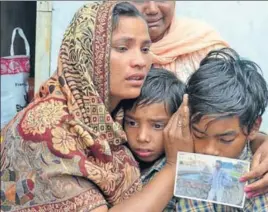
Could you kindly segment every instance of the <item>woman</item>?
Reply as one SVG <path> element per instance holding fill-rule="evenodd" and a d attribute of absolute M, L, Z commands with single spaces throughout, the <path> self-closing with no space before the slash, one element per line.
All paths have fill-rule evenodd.
<path fill-rule="evenodd" d="M 198 68 L 201 61 L 207 54 L 209 51 L 225 47 L 228 47 L 228 45 L 213 28 L 203 22 L 197 20 L 184 18 L 177 19 L 174 14 L 175 10 L 175 1 L 131 1 L 143 15 L 148 23 L 150 36 L 153 43 L 152 42 L 151 50 L 153 58 L 153 65 L 157 67 L 162 67 L 175 72 L 178 78 L 185 82 L 191 74 Z M 253 152 L 255 152 L 251 171 L 243 177 L 244 181 L 255 178 L 261 178 L 261 179 L 247 186 L 245 190 L 249 197 L 268 192 L 268 136 L 259 132 L 257 139 L 251 142 Z"/>
<path fill-rule="evenodd" d="M 198 68 L 200 62 L 206 55 L 209 51 L 218 48 L 227 47 L 228 45 L 212 27 L 203 22 L 193 19 L 183 18 L 177 19 L 174 14 L 175 10 L 175 1 L 159 1 L 161 2 L 151 1 L 141 2 L 137 1 L 133 1 L 133 3 L 145 17 L 148 23 L 150 36 L 153 43 L 151 49 L 153 56 L 153 64 L 170 70 L 176 74 L 181 80 L 186 81 L 191 73 Z"/>
<path fill-rule="evenodd" d="M 107 211 L 108 206 L 119 204 L 111 209 L 115 211 L 134 209 L 163 208 L 172 196 L 172 190 L 174 182 L 174 162 L 176 145 L 169 144 L 171 148 L 167 148 L 167 156 L 172 155 L 170 162 L 156 180 L 128 200 L 127 199 L 142 188 L 138 166 L 130 152 L 123 144 L 127 139 L 121 126 L 116 120 L 116 113 L 119 102 L 124 99 L 134 98 L 139 95 L 145 77 L 151 65 L 151 57 L 149 53 L 150 41 L 147 25 L 139 12 L 129 3 L 117 3 L 108 1 L 104 3 L 99 2 L 87 4 L 76 13 L 64 36 L 61 47 L 58 62 L 58 70 L 40 89 L 33 102 L 16 116 L 4 129 L 1 133 L 1 211 Z M 160 187 L 154 185 L 162 181 Z M 138 201 L 144 205 L 137 205 Z"/>

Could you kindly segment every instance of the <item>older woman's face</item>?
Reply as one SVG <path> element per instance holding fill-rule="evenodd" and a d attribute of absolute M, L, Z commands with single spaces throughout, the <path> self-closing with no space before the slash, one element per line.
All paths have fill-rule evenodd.
<path fill-rule="evenodd" d="M 140 1 L 136 0 L 138 1 L 129 1 L 134 5 L 135 5 L 138 10 L 144 15 L 149 27 L 149 31 L 151 39 L 154 43 L 162 39 L 166 31 L 169 27 L 173 18 L 175 7 L 175 1 Z"/>
<path fill-rule="evenodd" d="M 150 47 L 151 43 L 147 25 L 143 19 L 139 17 L 129 17 L 121 16 L 117 26 L 113 33 L 112 40 L 111 48 L 110 65 L 110 93 L 111 97 L 118 100 L 135 98 L 139 96 L 144 80 L 151 66 L 152 62 L 149 52 Z"/>

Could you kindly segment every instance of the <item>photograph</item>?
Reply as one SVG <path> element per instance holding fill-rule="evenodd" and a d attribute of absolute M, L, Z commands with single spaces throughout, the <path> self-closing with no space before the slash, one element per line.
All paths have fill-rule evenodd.
<path fill-rule="evenodd" d="M 244 187 L 246 183 L 239 182 L 239 178 L 244 174 L 249 171 L 250 163 L 247 161 L 215 156 L 182 152 L 178 152 L 177 158 L 176 179 L 175 178 L 174 196 L 184 198 L 216 203 L 239 208 L 243 208 L 245 199 Z"/>

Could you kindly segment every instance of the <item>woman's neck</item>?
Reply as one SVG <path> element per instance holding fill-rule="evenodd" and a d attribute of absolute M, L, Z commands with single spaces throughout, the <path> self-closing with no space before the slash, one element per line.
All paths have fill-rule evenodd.
<path fill-rule="evenodd" d="M 169 32 L 171 25 L 171 23 L 167 28 L 162 34 L 157 37 L 153 38 L 151 37 L 152 42 L 155 43 L 163 39 L 165 35 Z"/>
<path fill-rule="evenodd" d="M 155 43 L 159 41 L 164 37 L 165 33 L 164 33 L 159 36 L 153 39 L 154 38 L 151 38 L 153 43 Z"/>

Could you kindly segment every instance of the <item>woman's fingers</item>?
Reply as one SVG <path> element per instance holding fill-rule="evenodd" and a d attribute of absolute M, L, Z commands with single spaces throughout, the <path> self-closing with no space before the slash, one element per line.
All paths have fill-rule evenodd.
<path fill-rule="evenodd" d="M 247 197 L 252 198 L 250 197 L 254 197 L 265 193 L 268 191 L 268 174 L 265 174 L 262 178 L 246 186 L 244 190 L 245 190 Z"/>

